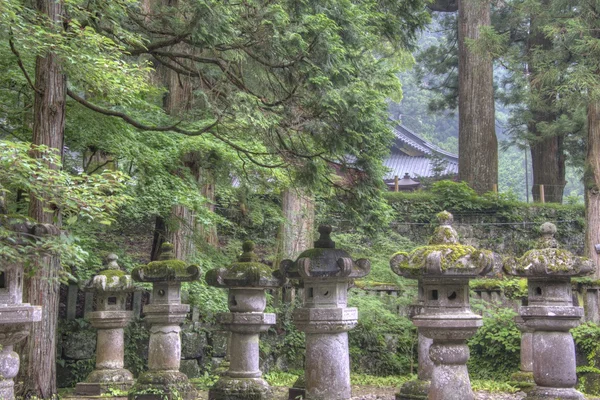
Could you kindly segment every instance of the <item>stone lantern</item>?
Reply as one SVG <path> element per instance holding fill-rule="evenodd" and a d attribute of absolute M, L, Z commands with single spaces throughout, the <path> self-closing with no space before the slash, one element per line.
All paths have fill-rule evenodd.
<path fill-rule="evenodd" d="M 135 281 L 152 283 L 153 287 L 151 299 L 151 304 L 144 307 L 145 319 L 150 326 L 150 335 L 148 357 L 148 366 L 149 370 L 141 374 L 131 392 L 130 398 L 147 400 L 152 399 L 158 400 L 179 398 L 188 399 L 195 399 L 196 394 L 186 375 L 179 371 L 181 354 L 180 324 L 184 322 L 189 309 L 189 305 L 181 303 L 181 282 L 197 280 L 201 271 L 194 265 L 188 266 L 182 261 L 174 258 L 173 245 L 165 242 L 161 247 L 161 254 L 158 261 L 150 262 L 147 266 L 139 267 L 133 270 L 132 275 Z"/>
<path fill-rule="evenodd" d="M 396 274 L 409 278 L 421 280 L 420 295 L 423 299 L 423 307 L 421 312 L 413 318 L 413 322 L 423 336 L 432 339 L 429 354 L 433 367 L 428 395 L 429 400 L 474 400 L 466 364 L 469 357 L 469 350 L 465 340 L 473 336 L 482 323 L 482 318 L 471 312 L 469 302 L 469 280 L 486 274 L 493 270 L 495 259 L 493 252 L 459 244 L 457 232 L 451 226 L 453 219 L 451 214 L 444 211 L 437 215 L 440 224 L 427 246 L 420 247 L 409 253 L 399 252 L 390 260 L 390 266 Z"/>
<path fill-rule="evenodd" d="M 358 309 L 346 307 L 348 286 L 353 279 L 366 276 L 370 270 L 370 262 L 365 259 L 354 261 L 346 251 L 335 248 L 335 242 L 329 237 L 332 230 L 330 226 L 319 226 L 320 238 L 314 242 L 314 248 L 304 251 L 295 262 L 290 260 L 282 261 L 280 268 L 283 275 L 293 280 L 299 280 L 304 287 L 304 298 L 303 307 L 294 311 L 293 319 L 298 329 L 306 333 L 305 381 L 306 389 L 305 400 L 343 400 L 351 398 L 349 351 L 347 332 L 357 325 Z"/>
<path fill-rule="evenodd" d="M 214 269 L 207 272 L 206 277 L 207 283 L 212 286 L 229 289 L 228 300 L 229 313 L 224 313 L 219 316 L 220 322 L 231 334 L 228 351 L 230 357 L 228 370 L 210 390 L 209 395 L 209 400 L 244 400 L 249 399 L 258 400 L 269 399 L 272 394 L 269 385 L 261 378 L 262 374 L 259 368 L 259 334 L 268 330 L 271 325 L 275 324 L 276 315 L 263 312 L 266 306 L 266 289 L 272 289 L 282 286 L 284 279 L 280 277 L 279 271 L 273 270 L 268 266 L 259 262 L 257 256 L 254 252 L 254 243 L 248 241 L 243 244 L 243 254 L 230 267 Z"/>
<path fill-rule="evenodd" d="M 579 325 L 583 312 L 583 308 L 573 306 L 572 295 L 571 278 L 588 275 L 595 271 L 595 266 L 591 260 L 575 256 L 569 252 L 558 248 L 558 244 L 554 237 L 556 226 L 550 223 L 544 223 L 541 227 L 542 238 L 538 241 L 537 248 L 526 252 L 521 258 L 507 260 L 504 269 L 507 274 L 528 278 L 528 305 L 520 308 L 520 314 L 526 325 L 533 330 L 533 377 L 537 386 L 528 393 L 527 399 L 550 399 L 559 400 L 584 399 L 583 395 L 574 389 L 577 380 L 574 342 L 569 330 Z"/>
<path fill-rule="evenodd" d="M 417 379 L 411 380 L 405 383 L 401 388 L 400 392 L 395 395 L 395 400 L 427 400 L 433 368 L 433 363 L 429 356 L 429 352 L 432 341 L 432 339 L 424 336 L 421 332 L 418 332 L 418 362 Z M 424 302 L 424 297 L 422 281 L 418 279 L 418 297 L 416 303 L 411 305 L 409 309 L 409 315 L 411 319 L 423 312 Z"/>
<path fill-rule="evenodd" d="M 34 322 L 42 321 L 42 307 L 23 303 L 23 281 L 24 271 L 22 265 L 3 262 L 0 266 L 0 398 L 4 400 L 14 400 L 14 377 L 18 374 L 20 363 L 19 355 L 13 351 L 13 346 L 27 337 Z M 22 233 L 35 236 L 60 235 L 59 229 L 52 224 L 39 224 L 35 225 L 23 224 L 15 224 L 11 227 L 18 234 Z M 28 240 L 29 236 L 23 239 L 19 238 L 19 242 Z"/>
<path fill-rule="evenodd" d="M 114 254 L 108 254 L 106 268 L 93 277 L 85 290 L 95 293 L 96 299 L 96 311 L 88 313 L 87 318 L 93 327 L 97 329 L 96 366 L 84 382 L 78 383 L 75 390 L 75 395 L 82 396 L 99 396 L 107 392 L 111 388 L 117 388 L 121 390 L 129 390 L 134 382 L 132 373 L 124 368 L 124 329 L 133 317 L 133 311 L 126 311 L 126 302 L 127 294 L 134 291 L 135 287 L 130 276 L 120 269 L 117 263 L 118 257 Z"/>

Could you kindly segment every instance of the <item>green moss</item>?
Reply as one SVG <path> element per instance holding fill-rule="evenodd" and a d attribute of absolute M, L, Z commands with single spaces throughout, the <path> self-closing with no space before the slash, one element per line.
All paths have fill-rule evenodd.
<path fill-rule="evenodd" d="M 430 245 L 417 248 L 409 254 L 400 252 L 395 255 L 404 255 L 404 261 L 399 264 L 399 269 L 407 271 L 411 271 L 420 270 L 424 268 L 427 259 L 429 255 L 435 252 L 440 252 L 442 256 L 441 263 L 442 270 L 446 270 L 449 268 L 470 268 L 474 264 L 476 268 L 480 267 L 479 263 L 483 262 L 487 258 L 491 258 L 491 252 L 478 250 L 472 246 L 457 244 L 440 244 L 436 245 Z M 462 258 L 470 255 L 470 262 L 466 263 L 457 262 Z"/>
<path fill-rule="evenodd" d="M 474 279 L 469 282 L 470 289 L 491 290 L 502 289 L 503 285 L 503 281 L 500 279 Z"/>
<path fill-rule="evenodd" d="M 331 249 L 319 248 L 313 248 L 311 249 L 305 250 L 305 251 L 301 253 L 300 258 L 317 258 L 323 255 L 324 252 L 329 250 Z"/>
<path fill-rule="evenodd" d="M 154 261 L 149 263 L 147 266 L 141 267 L 147 275 L 153 275 L 158 276 L 165 275 L 169 271 L 174 271 L 177 276 L 182 275 L 188 275 L 186 263 L 180 260 L 170 259 L 171 260 Z"/>
<path fill-rule="evenodd" d="M 566 272 L 571 271 L 575 261 L 574 256 L 569 251 L 560 249 L 550 249 L 534 249 L 527 252 L 521 258 L 517 260 L 516 270 L 519 271 L 524 272 L 530 264 L 535 263 L 544 264 L 549 271 L 556 272 Z"/>
<path fill-rule="evenodd" d="M 572 281 L 574 283 L 587 286 L 600 286 L 600 280 L 591 278 L 573 278 Z"/>
<path fill-rule="evenodd" d="M 270 266 L 257 262 L 240 262 L 234 263 L 228 269 L 229 275 L 233 277 L 238 276 L 243 276 L 247 275 L 254 276 L 258 276 L 264 278 L 271 278 L 272 274 L 275 271 Z"/>
<path fill-rule="evenodd" d="M 123 278 L 126 274 L 126 272 L 119 270 L 111 269 L 107 269 L 109 270 L 104 270 L 97 273 L 97 275 L 101 275 L 106 276 L 106 277 L 108 281 L 112 280 L 113 277 L 118 277 L 119 279 Z"/>

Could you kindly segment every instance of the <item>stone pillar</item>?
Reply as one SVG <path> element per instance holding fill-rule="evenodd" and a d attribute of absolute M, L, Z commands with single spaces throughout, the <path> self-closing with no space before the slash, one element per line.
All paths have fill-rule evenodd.
<path fill-rule="evenodd" d="M 88 313 L 87 317 L 93 327 L 97 329 L 96 360 L 95 370 L 91 372 L 85 381 L 77 384 L 75 390 L 75 396 L 100 396 L 106 393 L 109 389 L 116 388 L 126 391 L 130 389 L 134 382 L 132 373 L 124 368 L 124 329 L 132 319 L 132 311 L 127 311 L 125 306 L 127 294 L 135 289 L 130 276 L 121 271 L 117 263 L 118 256 L 111 254 L 107 258 L 107 268 L 94 276 L 86 289 L 91 293 L 96 295 L 96 304 L 97 310 Z"/>
<path fill-rule="evenodd" d="M 527 399 L 534 400 L 550 399 L 555 400 L 585 399 L 583 395 L 574 389 L 577 380 L 574 342 L 569 330 L 577 326 L 583 314 L 583 308 L 573 306 L 570 277 L 590 275 L 596 268 L 591 260 L 577 257 L 567 251 L 558 249 L 558 244 L 554 238 L 556 227 L 550 223 L 545 223 L 540 228 L 542 235 L 536 249 L 528 251 L 521 258 L 509 260 L 505 266 L 505 273 L 528 278 L 528 306 L 520 307 L 520 314 L 528 328 L 533 331 L 533 376 L 537 386 L 528 393 Z"/>
<path fill-rule="evenodd" d="M 13 350 L 15 345 L 29 336 L 33 323 L 40 321 L 42 316 L 42 306 L 32 306 L 28 303 L 23 303 L 23 279 L 24 273 L 22 265 L 4 263 L 0 263 L 0 400 L 14 400 L 14 379 L 17 375 L 20 365 L 19 355 Z M 57 235 L 61 232 L 52 224 L 40 224 L 36 225 L 28 224 L 16 224 L 11 227 L 16 233 L 18 243 L 26 244 L 33 237 L 33 233 L 43 233 L 49 235 Z M 24 233 L 23 238 L 17 236 Z"/>
<path fill-rule="evenodd" d="M 275 314 L 263 312 L 266 306 L 266 295 L 265 290 L 277 288 L 282 285 L 283 280 L 278 271 L 258 262 L 258 258 L 254 252 L 254 244 L 248 240 L 243 246 L 243 253 L 234 264 L 227 268 L 214 269 L 207 272 L 206 281 L 212 286 L 229 288 L 228 301 L 229 312 L 219 315 L 220 322 L 231 334 L 228 344 L 229 365 L 227 371 L 209 391 L 209 400 L 262 400 L 271 398 L 271 390 L 267 382 L 263 379 L 259 364 L 259 334 L 268 330 L 270 326 L 275 324 L 276 318 Z"/>
<path fill-rule="evenodd" d="M 469 280 L 493 271 L 495 264 L 494 254 L 485 250 L 478 250 L 471 246 L 464 246 L 459 243 L 457 234 L 451 225 L 453 218 L 449 212 L 442 212 L 437 215 L 440 225 L 435 231 L 428 246 L 419 247 L 410 253 L 399 252 L 390 261 L 390 266 L 395 273 L 408 278 L 419 279 L 419 295 L 423 303 L 422 311 L 413 318 L 413 322 L 423 336 L 432 340 L 429 351 L 429 356 L 434 365 L 431 371 L 431 382 L 427 396 L 423 397 L 423 393 L 418 393 L 411 398 L 407 392 L 406 399 L 451 400 L 474 400 L 466 363 L 469 357 L 469 351 L 466 342 L 482 324 L 481 317 L 471 312 L 469 302 Z M 397 398 L 402 399 L 405 391 L 404 386 Z"/>
<path fill-rule="evenodd" d="M 305 400 L 346 400 L 351 398 L 349 353 L 347 332 L 356 325 L 358 316 L 357 308 L 346 308 L 348 285 L 351 280 L 365 276 L 370 270 L 370 262 L 364 259 L 354 262 L 347 252 L 335 248 L 335 243 L 330 239 L 331 226 L 319 226 L 320 239 L 314 242 L 314 248 L 304 251 L 296 261 L 284 260 L 280 267 L 283 275 L 293 280 L 299 280 L 303 285 L 303 307 L 295 310 L 293 318 L 298 329 L 306 333 L 305 382 Z M 289 398 L 301 393 L 297 387 Z"/>
<path fill-rule="evenodd" d="M 418 332 L 418 372 L 417 379 L 406 382 L 401 388 L 399 393 L 396 393 L 395 400 L 427 400 L 433 369 L 433 363 L 429 356 L 430 348 L 433 341 L 429 338 L 424 336 L 421 332 Z M 418 281 L 418 301 L 410 307 L 410 317 L 413 318 L 423 312 L 424 300 L 424 294 L 421 280 Z"/>
<path fill-rule="evenodd" d="M 24 273 L 22 265 L 4 263 L 0 263 L 0 400 L 14 400 L 14 379 L 17 375 L 20 365 L 19 355 L 14 350 L 14 345 L 25 339 L 30 334 L 31 326 L 42 319 L 42 306 L 32 306 L 28 303 L 23 303 L 23 279 Z M 49 224 L 35 224 L 24 223 L 14 225 L 9 228 L 16 232 L 16 242 L 26 244 L 34 237 L 41 234 L 55 236 L 60 234 L 60 230 L 56 226 Z M 23 238 L 18 236 L 24 234 Z"/>
<path fill-rule="evenodd" d="M 584 303 L 585 321 L 587 322 L 600 323 L 600 300 L 599 296 L 600 292 L 600 286 L 592 285 L 582 285 L 582 287 L 584 298 Z"/>
<path fill-rule="evenodd" d="M 144 306 L 145 320 L 150 326 L 150 334 L 148 358 L 148 371 L 140 375 L 136 383 L 130 392 L 130 399 L 157 400 L 173 400 L 181 398 L 185 400 L 191 400 L 196 398 L 196 391 L 189 382 L 187 376 L 179 371 L 181 355 L 180 325 L 184 322 L 189 310 L 189 305 L 181 304 L 181 282 L 194 280 L 198 278 L 200 272 L 197 266 L 188 266 L 182 261 L 174 259 L 173 246 L 168 243 L 162 243 L 159 261 L 150 262 L 147 266 L 135 268 L 132 274 L 135 281 L 144 282 L 153 282 L 153 288 L 150 305 Z"/>
<path fill-rule="evenodd" d="M 520 330 L 521 334 L 520 359 L 519 372 L 515 373 L 511 376 L 512 383 L 523 390 L 530 390 L 535 384 L 533 377 L 533 331 L 519 315 L 515 319 L 516 326 Z"/>

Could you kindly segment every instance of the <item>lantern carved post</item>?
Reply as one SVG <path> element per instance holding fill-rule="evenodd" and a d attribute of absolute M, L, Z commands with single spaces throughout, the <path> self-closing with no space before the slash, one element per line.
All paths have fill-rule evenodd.
<path fill-rule="evenodd" d="M 196 265 L 187 266 L 183 261 L 174 259 L 173 244 L 163 243 L 159 260 L 133 270 L 132 275 L 134 280 L 140 282 L 150 282 L 153 286 L 151 304 L 144 307 L 145 321 L 150 324 L 150 335 L 148 355 L 148 366 L 149 370 L 141 374 L 131 391 L 130 398 L 134 400 L 139 398 L 146 400 L 154 399 L 158 400 L 182 398 L 186 400 L 196 398 L 196 391 L 189 382 L 187 376 L 179 371 L 181 355 L 180 325 L 184 322 L 189 309 L 189 305 L 181 303 L 181 283 L 195 280 L 199 277 L 200 271 Z"/>
<path fill-rule="evenodd" d="M 314 242 L 314 248 L 304 251 L 295 262 L 291 260 L 282 261 L 280 268 L 283 275 L 293 280 L 299 280 L 304 287 L 304 300 L 303 307 L 295 310 L 293 318 L 297 328 L 306 334 L 305 380 L 306 390 L 305 400 L 346 400 L 351 398 L 349 351 L 348 344 L 348 331 L 356 326 L 358 317 L 358 309 L 346 307 L 348 286 L 353 279 L 366 276 L 370 271 L 370 262 L 364 258 L 355 262 L 346 251 L 335 248 L 335 242 L 331 240 L 330 235 L 332 230 L 330 226 L 319 226 L 320 238 Z"/>
<path fill-rule="evenodd" d="M 489 251 L 476 249 L 459 243 L 457 233 L 451 225 L 453 218 L 451 214 L 445 211 L 437 215 L 440 224 L 427 246 L 419 247 L 410 253 L 398 252 L 390 261 L 391 268 L 397 275 L 420 280 L 423 300 L 423 311 L 412 318 L 422 336 L 432 339 L 429 354 L 433 367 L 428 395 L 428 400 L 474 400 L 466 363 L 469 357 L 469 351 L 466 340 L 473 336 L 482 323 L 481 317 L 471 312 L 469 302 L 469 280 L 490 273 L 496 264 L 494 254 Z"/>
<path fill-rule="evenodd" d="M 14 400 L 14 379 L 19 371 L 20 363 L 19 355 L 13 351 L 13 346 L 29 336 L 32 324 L 42 319 L 42 306 L 33 306 L 28 303 L 23 303 L 23 282 L 24 272 L 22 264 L 12 263 L 2 263 L 0 269 L 0 398 L 4 400 Z M 19 234 L 26 234 L 26 238 L 17 238 L 18 242 L 29 240 L 30 235 L 36 237 L 60 235 L 59 229 L 52 224 L 39 224 L 35 225 L 17 224 L 11 228 Z M 51 312 L 49 309 L 44 312 Z"/>
<path fill-rule="evenodd" d="M 229 289 L 228 298 L 229 313 L 219 314 L 220 323 L 231 332 L 228 349 L 230 356 L 228 370 L 210 390 L 209 395 L 210 400 L 262 400 L 271 398 L 271 391 L 267 382 L 261 378 L 262 374 L 259 368 L 259 334 L 268 330 L 270 326 L 275 324 L 276 318 L 275 314 L 263 312 L 266 306 L 266 289 L 272 289 L 282 286 L 284 279 L 280 277 L 279 271 L 259 262 L 257 256 L 254 252 L 254 242 L 248 241 L 243 244 L 243 254 L 239 257 L 237 262 L 226 268 L 220 268 L 207 271 L 206 280 L 209 285 Z"/>
<path fill-rule="evenodd" d="M 558 244 L 554 237 L 556 226 L 550 223 L 544 223 L 540 228 L 542 235 L 535 249 L 528 251 L 520 258 L 507 260 L 504 269 L 507 274 L 528 278 L 528 305 L 520 308 L 520 314 L 525 323 L 533 332 L 532 340 L 533 348 L 533 376 L 536 386 L 527 395 L 527 399 L 536 400 L 581 400 L 585 397 L 574 388 L 577 380 L 576 371 L 575 346 L 570 330 L 579 325 L 583 312 L 583 308 L 573 306 L 572 295 L 571 278 L 588 275 L 594 272 L 596 267 L 591 260 L 575 256 L 569 252 L 558 248 Z"/>
<path fill-rule="evenodd" d="M 107 258 L 107 268 L 93 277 L 86 289 L 96 294 L 96 311 L 90 312 L 87 317 L 93 327 L 97 329 L 96 362 L 95 370 L 91 372 L 85 381 L 76 385 L 75 395 L 86 396 L 101 396 L 110 389 L 117 388 L 121 390 L 128 390 L 133 385 L 134 381 L 132 373 L 124 367 L 124 329 L 133 317 L 133 311 L 126 311 L 126 302 L 127 294 L 135 289 L 131 277 L 121 270 L 117 262 L 118 257 L 114 254 L 109 254 Z"/>

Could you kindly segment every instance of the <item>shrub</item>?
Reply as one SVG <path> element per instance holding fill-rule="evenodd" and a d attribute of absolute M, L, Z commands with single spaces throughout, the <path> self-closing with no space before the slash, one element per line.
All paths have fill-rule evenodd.
<path fill-rule="evenodd" d="M 512 309 L 504 308 L 489 308 L 483 320 L 484 324 L 469 341 L 471 357 L 468 364 L 470 373 L 474 379 L 492 379 L 503 381 L 508 379 L 511 373 L 517 371 L 520 363 L 520 347 L 521 335 L 514 321 L 516 314 Z"/>

